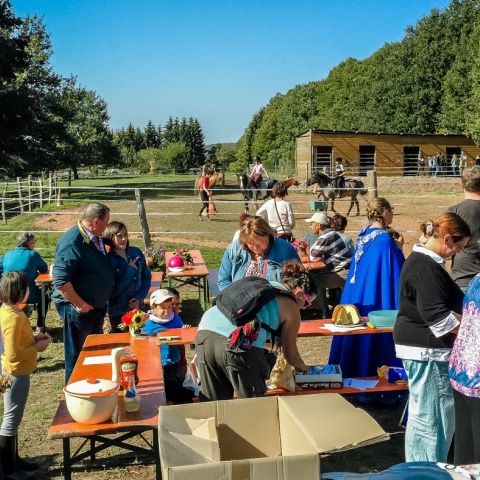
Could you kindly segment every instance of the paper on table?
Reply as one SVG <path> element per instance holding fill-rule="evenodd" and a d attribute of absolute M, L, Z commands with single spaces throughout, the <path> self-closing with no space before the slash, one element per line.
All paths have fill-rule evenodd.
<path fill-rule="evenodd" d="M 83 364 L 86 365 L 107 364 L 112 362 L 112 358 L 111 355 L 102 355 L 100 356 L 90 356 L 85 358 Z"/>
<path fill-rule="evenodd" d="M 332 324 L 325 324 L 324 326 L 319 328 L 324 328 L 332 332 L 344 332 L 354 330 L 363 330 L 368 328 L 364 325 L 353 326 L 349 325 L 347 326 L 343 326 Z"/>
<path fill-rule="evenodd" d="M 363 390 L 376 387 L 378 383 L 378 380 L 369 380 L 354 378 L 345 378 L 343 381 L 344 387 L 348 387 Z"/>

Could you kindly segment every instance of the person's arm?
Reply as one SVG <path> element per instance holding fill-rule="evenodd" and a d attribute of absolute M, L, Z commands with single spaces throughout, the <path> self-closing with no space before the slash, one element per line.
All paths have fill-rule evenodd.
<path fill-rule="evenodd" d="M 36 355 L 37 350 L 34 341 L 32 343 L 21 348 L 22 328 L 22 323 L 26 322 L 25 318 L 21 318 L 25 315 L 19 311 L 12 314 L 15 318 L 10 318 L 3 322 L 2 329 L 2 334 L 4 346 L 4 350 L 3 354 L 9 364 L 19 364 L 32 358 L 32 355 Z"/>
<path fill-rule="evenodd" d="M 233 280 L 232 275 L 232 265 L 233 245 L 240 241 L 236 241 L 232 242 L 225 252 L 222 258 L 219 269 L 217 282 L 219 290 L 222 290 L 232 283 Z"/>
<path fill-rule="evenodd" d="M 48 265 L 38 252 L 34 252 L 36 260 L 36 267 L 39 273 L 47 273 L 48 271 Z"/>
<path fill-rule="evenodd" d="M 279 297 L 277 299 L 281 313 L 281 333 L 283 352 L 287 362 L 291 365 L 298 371 L 306 371 L 308 367 L 302 359 L 297 347 L 297 340 L 298 332 L 301 321 L 299 309 L 298 305 L 292 299 Z"/>
<path fill-rule="evenodd" d="M 320 236 L 311 248 L 310 251 L 310 261 L 316 261 L 321 260 L 325 255 L 327 253 L 333 248 L 333 244 L 329 241 L 328 237 Z"/>
<path fill-rule="evenodd" d="M 261 170 L 265 175 L 266 178 L 270 178 L 266 170 L 263 166 L 263 163 L 261 166 Z"/>
<path fill-rule="evenodd" d="M 143 301 L 147 295 L 151 285 L 151 279 L 152 275 L 150 270 L 146 264 L 145 256 L 140 251 L 140 259 L 142 275 L 140 291 L 137 295 L 143 304 Z"/>
<path fill-rule="evenodd" d="M 291 204 L 287 201 L 285 201 L 285 205 L 287 213 L 288 225 L 291 231 L 295 226 L 295 218 Z"/>
<path fill-rule="evenodd" d="M 271 200 L 275 201 L 272 199 L 265 202 L 263 203 L 257 211 L 256 214 L 256 216 L 261 216 L 264 218 L 268 218 L 268 207 L 270 203 Z"/>
<path fill-rule="evenodd" d="M 60 291 L 60 292 L 63 297 L 70 303 L 81 313 L 87 313 L 92 310 L 93 310 L 93 306 L 84 301 L 78 294 L 75 290 L 71 282 L 68 282 L 56 288 Z"/>

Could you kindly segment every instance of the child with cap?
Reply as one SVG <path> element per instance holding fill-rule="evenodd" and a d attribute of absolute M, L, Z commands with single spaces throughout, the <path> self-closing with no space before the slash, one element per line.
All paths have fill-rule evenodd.
<path fill-rule="evenodd" d="M 177 346 L 161 345 L 161 363 L 163 368 L 166 398 L 174 403 L 184 403 L 192 400 L 192 392 L 182 387 L 186 372 L 185 349 Z M 153 336 L 162 331 L 174 328 L 181 328 L 185 325 L 179 315 L 175 311 L 174 306 L 174 302 L 176 295 L 167 289 L 158 289 L 153 292 L 150 297 L 150 309 L 148 313 L 148 318 L 142 331 L 145 334 Z"/>

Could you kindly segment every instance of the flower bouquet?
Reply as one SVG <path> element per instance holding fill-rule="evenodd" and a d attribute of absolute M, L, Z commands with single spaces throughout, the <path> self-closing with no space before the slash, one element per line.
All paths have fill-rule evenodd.
<path fill-rule="evenodd" d="M 165 253 L 166 251 L 164 247 L 160 246 L 152 246 L 147 248 L 145 252 L 146 262 L 147 266 L 153 271 L 161 271 L 166 272 L 165 257 Z"/>
<path fill-rule="evenodd" d="M 295 240 L 292 244 L 292 245 L 296 250 L 300 257 L 301 256 L 307 256 L 308 254 L 308 245 L 305 240 Z"/>
<path fill-rule="evenodd" d="M 137 308 L 135 308 L 124 314 L 121 318 L 121 323 L 127 327 L 128 327 L 130 332 L 132 336 L 136 336 L 140 334 L 141 330 L 145 324 L 147 318 L 147 314 L 141 310 Z"/>
<path fill-rule="evenodd" d="M 190 254 L 186 248 L 177 248 L 175 251 L 175 255 L 182 257 L 183 260 L 186 265 L 193 265 L 194 263 L 193 258 Z"/>

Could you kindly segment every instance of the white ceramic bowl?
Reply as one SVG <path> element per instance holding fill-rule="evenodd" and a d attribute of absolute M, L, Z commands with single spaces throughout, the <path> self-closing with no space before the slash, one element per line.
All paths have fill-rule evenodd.
<path fill-rule="evenodd" d="M 114 411 L 117 404 L 119 385 L 111 380 L 101 379 L 86 379 L 69 384 L 64 389 L 67 408 L 71 416 L 76 422 L 84 424 L 95 424 L 104 422 L 110 419 Z"/>

